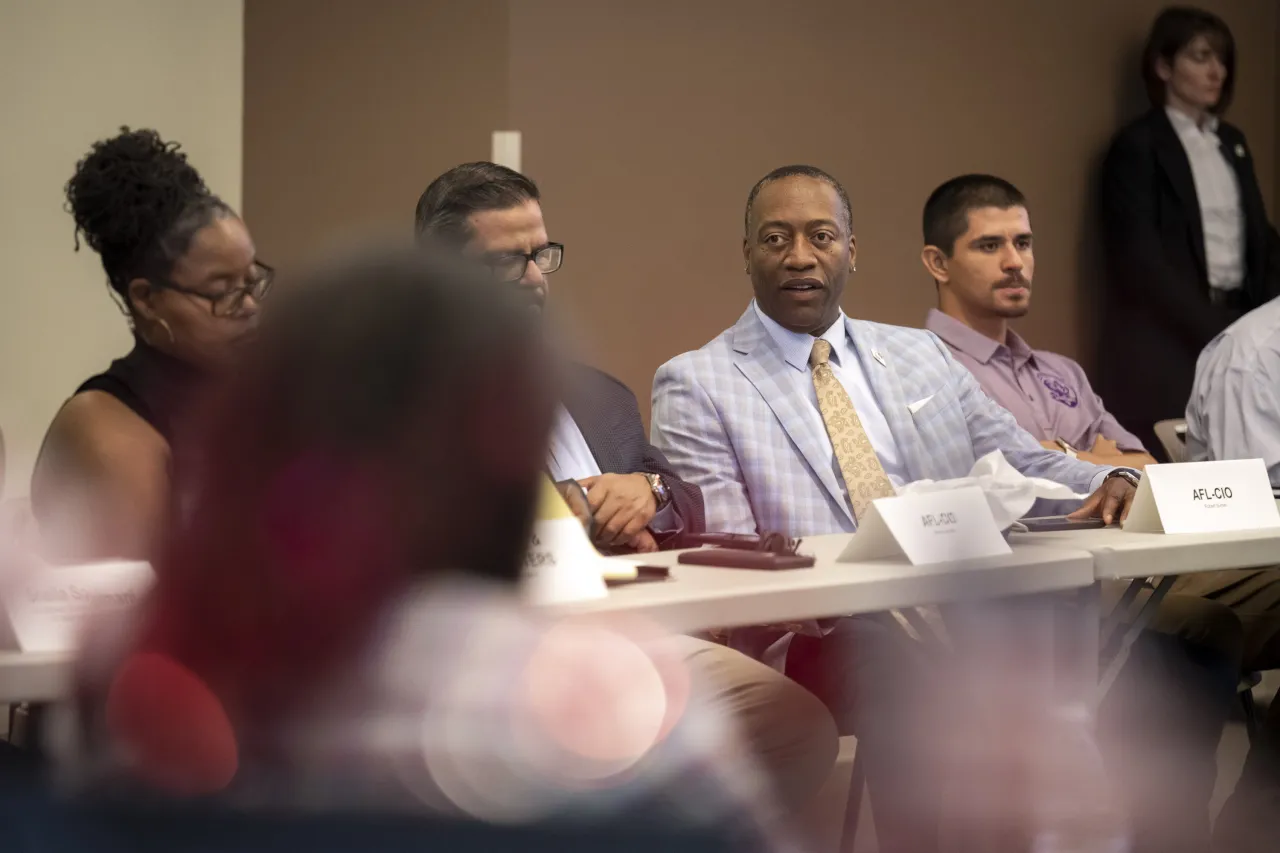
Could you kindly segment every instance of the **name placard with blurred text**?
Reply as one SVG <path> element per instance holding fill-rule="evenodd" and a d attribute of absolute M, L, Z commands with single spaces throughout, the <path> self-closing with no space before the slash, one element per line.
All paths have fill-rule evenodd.
<path fill-rule="evenodd" d="M 580 520 L 572 512 L 549 479 L 543 484 L 539 498 L 538 515 L 534 525 L 525 559 L 523 583 L 525 595 L 532 604 L 553 605 L 605 597 L 607 593 L 604 577 L 605 558 L 592 545 Z"/>
<path fill-rule="evenodd" d="M 50 568 L 35 573 L 5 604 L 9 626 L 19 650 L 26 652 L 64 652 L 76 649 L 80 629 L 86 618 L 118 612 L 122 614 L 135 607 L 154 582 L 154 574 L 149 563 L 120 561 Z"/>
<path fill-rule="evenodd" d="M 1131 508 L 1123 527 L 1126 531 L 1160 533 L 1207 533 L 1280 527 L 1280 519 L 1265 462 L 1261 459 L 1248 459 L 1148 465 L 1145 469 Z"/>
<path fill-rule="evenodd" d="M 839 562 L 855 562 L 905 556 L 912 565 L 919 565 L 1007 554 L 1012 552 L 996 525 L 989 505 L 981 489 L 976 486 L 950 490 L 876 499 L 861 520 L 857 531 L 839 558 Z"/>

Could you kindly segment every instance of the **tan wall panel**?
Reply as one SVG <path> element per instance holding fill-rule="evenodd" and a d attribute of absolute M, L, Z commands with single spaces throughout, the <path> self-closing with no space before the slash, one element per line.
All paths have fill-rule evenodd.
<path fill-rule="evenodd" d="M 411 234 L 412 214 L 418 196 L 432 177 L 458 162 L 489 158 L 491 132 L 505 123 L 507 108 L 507 3 L 496 0 L 413 2 L 394 0 L 249 0 L 245 10 L 245 214 L 264 258 L 285 266 L 333 243 L 384 226 L 406 236 Z"/>
<path fill-rule="evenodd" d="M 525 133 L 525 168 L 542 182 L 552 233 L 569 247 L 556 292 L 585 323 L 595 358 L 632 385 L 644 400 L 655 367 L 676 352 L 700 345 L 738 318 L 750 295 L 740 256 L 744 199 L 753 181 L 778 164 L 806 161 L 827 169 L 844 182 L 852 197 L 860 263 L 843 305 L 852 316 L 917 326 L 934 300 L 934 288 L 920 266 L 920 209 L 933 186 L 961 172 L 990 171 L 1014 181 L 1028 196 L 1038 243 L 1035 309 L 1020 329 L 1038 345 L 1092 361 L 1089 287 L 1094 284 L 1092 195 L 1096 165 L 1114 129 L 1145 106 L 1136 70 L 1140 45 L 1159 2 L 1127 2 L 1029 3 L 1019 0 L 976 0 L 963 6 L 931 0 L 880 3 L 816 0 L 792 5 L 753 0 L 731 2 L 512 0 L 512 62 L 512 123 Z M 1242 61 L 1234 119 L 1243 126 L 1257 152 L 1273 152 L 1275 6 L 1267 0 L 1214 4 L 1238 33 Z M 1270 156 L 1258 158 L 1264 187 L 1272 187 Z"/>
<path fill-rule="evenodd" d="M 5 259 L 4 307 L 0 312 L 0 426 L 9 442 L 8 496 L 26 495 L 35 454 L 55 410 L 81 382 L 130 349 L 128 325 L 110 299 L 99 259 L 89 248 L 74 252 L 72 217 L 64 211 L 63 187 L 94 140 L 113 135 L 121 125 L 157 128 L 166 138 L 179 141 L 211 187 L 235 207 L 240 204 L 243 11 L 241 0 L 95 0 L 0 0 L 0 113 L 5 117 L 5 132 L 0 139 L 0 253 Z"/>
<path fill-rule="evenodd" d="M 935 184 L 964 171 L 992 171 L 1017 183 L 1030 197 L 1039 258 L 1034 311 L 1021 328 L 1037 344 L 1092 362 L 1092 289 L 1096 284 L 1093 190 L 1096 165 L 1113 131 L 1145 106 L 1136 70 L 1138 51 L 1159 0 L 1052 2 L 977 0 L 960 6 L 941 0 L 767 2 L 763 0 L 514 0 L 476 3 L 247 0 L 246 206 L 264 251 L 290 257 L 356 219 L 389 221 L 406 230 L 415 197 L 432 175 L 460 161 L 486 156 L 489 131 L 507 126 L 524 134 L 524 169 L 542 184 L 551 235 L 568 244 L 565 267 L 553 280 L 555 306 L 575 321 L 590 357 L 635 388 L 645 412 L 652 373 L 669 356 L 704 342 L 735 320 L 750 298 L 740 259 L 742 205 L 752 182 L 776 165 L 806 161 L 826 168 L 848 185 L 861 259 L 844 307 L 856 317 L 918 325 L 935 297 L 918 259 L 920 207 Z M 1277 8 L 1273 0 L 1218 0 L 1204 4 L 1223 14 L 1237 34 L 1242 61 L 1234 119 L 1249 135 L 1268 196 L 1277 178 L 1275 133 Z"/>

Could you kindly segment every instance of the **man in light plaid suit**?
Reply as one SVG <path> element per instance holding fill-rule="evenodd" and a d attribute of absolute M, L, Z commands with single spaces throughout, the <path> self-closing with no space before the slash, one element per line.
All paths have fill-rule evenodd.
<path fill-rule="evenodd" d="M 809 167 L 784 167 L 758 183 L 748 203 L 744 256 L 756 298 L 735 325 L 699 350 L 680 355 L 658 369 L 653 388 L 653 440 L 678 472 L 703 490 L 708 531 L 777 531 L 793 536 L 855 531 L 856 525 L 844 483 L 814 397 L 808 364 L 814 339 L 831 339 L 833 362 L 844 353 L 851 363 L 836 363 L 836 374 L 849 392 L 884 469 L 895 485 L 921 479 L 966 477 L 978 457 L 997 449 L 1023 474 L 1061 482 L 1079 493 L 1094 492 L 1080 515 L 1101 515 L 1109 521 L 1127 509 L 1136 489 L 1109 468 L 1084 463 L 1045 449 L 1004 409 L 990 400 L 970 373 L 931 332 L 847 318 L 839 302 L 856 257 L 847 196 L 833 179 L 811 175 Z M 805 199 L 808 210 L 793 209 L 797 221 L 781 221 L 795 197 Z"/>
<path fill-rule="evenodd" d="M 983 392 L 972 376 L 932 333 L 848 319 L 839 301 L 856 263 L 848 195 L 833 177 L 811 166 L 776 169 L 754 186 L 747 201 L 744 260 L 756 297 L 736 325 L 699 350 L 676 357 L 657 371 L 653 394 L 653 441 L 680 475 L 703 490 L 708 530 L 734 532 L 774 531 L 796 537 L 856 530 L 853 491 L 865 498 L 867 477 L 879 477 L 882 488 L 924 478 L 943 479 L 966 476 L 979 456 L 997 448 L 1024 474 L 1051 479 L 1092 495 L 1077 512 L 1111 521 L 1126 513 L 1135 493 L 1136 474 L 1081 462 L 1046 450 Z M 941 776 L 924 734 L 931 726 L 928 671 L 896 627 L 877 618 L 846 618 L 791 639 L 786 671 L 829 703 L 842 730 L 857 732 L 882 850 L 936 850 Z M 830 367 L 857 415 L 858 443 L 875 451 L 852 460 L 837 458 L 830 433 L 840 430 L 842 453 L 848 445 L 848 417 L 839 428 L 829 424 L 816 390 L 819 364 Z M 754 630 L 755 651 L 781 633 Z"/>

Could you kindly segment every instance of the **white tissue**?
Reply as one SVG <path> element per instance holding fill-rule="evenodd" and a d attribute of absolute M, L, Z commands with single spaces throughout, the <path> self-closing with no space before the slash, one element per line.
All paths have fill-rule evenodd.
<path fill-rule="evenodd" d="M 898 495 L 925 493 L 975 486 L 981 488 L 987 500 L 998 529 L 1005 530 L 1031 508 L 1037 498 L 1057 500 L 1081 500 L 1089 496 L 1074 493 L 1069 487 L 1044 479 L 1026 477 L 1011 466 L 998 449 L 978 459 L 967 477 L 939 481 L 917 480 L 898 489 Z"/>

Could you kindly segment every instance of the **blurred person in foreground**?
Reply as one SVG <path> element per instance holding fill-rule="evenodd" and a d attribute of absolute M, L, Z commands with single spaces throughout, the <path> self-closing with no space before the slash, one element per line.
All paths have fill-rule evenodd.
<path fill-rule="evenodd" d="M 663 455 L 646 440 L 634 394 L 619 381 L 589 366 L 570 364 L 560 404 L 556 408 L 546 463 L 547 470 L 555 481 L 573 479 L 583 483 L 598 526 L 603 529 L 601 547 L 628 545 L 640 551 L 676 546 L 681 532 L 697 533 L 705 530 L 702 494 L 675 474 Z M 426 189 L 417 205 L 415 230 L 419 240 L 444 244 L 480 262 L 492 279 L 512 289 L 531 312 L 531 318 L 544 332 L 555 328 L 544 314 L 550 291 L 549 277 L 560 267 L 565 247 L 549 240 L 537 185 L 530 178 L 496 163 L 480 162 L 460 165 L 439 176 Z M 828 777 L 839 745 L 833 720 L 815 697 L 771 668 L 723 646 L 693 636 L 676 639 L 694 673 L 714 691 L 714 702 L 741 720 L 748 741 L 772 776 L 778 796 L 789 809 L 805 806 Z"/>
<path fill-rule="evenodd" d="M 1100 362 L 1109 366 L 1098 375 L 1099 390 L 1120 422 L 1152 448 L 1157 447 L 1153 430 L 1156 421 L 1179 416 L 1186 406 L 1199 353 L 1206 344 L 1240 316 L 1280 293 L 1280 238 L 1268 219 L 1250 148 L 1242 131 L 1223 118 L 1231 103 L 1236 83 L 1236 43 L 1226 23 L 1216 15 L 1193 7 L 1169 7 L 1154 20 L 1142 58 L 1142 74 L 1152 108 L 1116 134 L 1103 164 L 1101 189 L 1102 237 L 1109 274 L 1101 293 L 1102 325 Z"/>
<path fill-rule="evenodd" d="M 177 143 L 163 140 L 155 130 L 123 130 L 117 136 L 95 143 L 66 186 L 67 207 L 74 218 L 76 233 L 99 254 L 111 292 L 133 331 L 133 350 L 81 385 L 53 418 L 37 460 L 31 487 L 32 505 L 48 557 L 62 563 L 115 558 L 147 559 L 171 508 L 175 442 L 189 430 L 188 410 L 255 328 L 259 305 L 271 285 L 272 271 L 257 260 L 255 246 L 241 218 L 208 188 Z"/>
<path fill-rule="evenodd" d="M 416 253 L 372 255 L 316 275 L 283 298 L 215 408 L 201 453 L 211 463 L 193 490 L 193 508 L 172 531 L 156 562 L 157 584 L 132 624 L 95 627 L 80 665 L 81 751 L 73 766 L 88 790 L 129 791 L 131 785 L 168 794 L 219 794 L 243 806 L 376 810 L 423 810 L 508 822 L 637 815 L 650 820 L 736 822 L 744 837 L 763 844 L 770 810 L 725 723 L 708 712 L 678 657 L 657 635 L 591 620 L 551 622 L 522 607 L 516 589 L 544 474 L 546 439 L 554 416 L 553 364 L 535 329 L 508 291 L 470 278 L 453 263 Z"/>
<path fill-rule="evenodd" d="M 1209 846 L 1210 800 L 1217 771 L 1215 756 L 1241 670 L 1272 669 L 1280 660 L 1272 646 L 1280 623 L 1272 612 L 1280 595 L 1280 575 L 1266 570 L 1202 572 L 1180 576 L 1160 605 L 1123 675 L 1101 710 L 1102 729 L 1139 829 L 1139 847 L 1158 850 L 1205 849 Z M 1142 466 L 1151 461 L 1140 440 L 1114 419 L 1076 361 L 1055 353 L 1033 349 L 1009 325 L 1030 313 L 1036 271 L 1033 233 L 1026 199 L 1015 186 L 993 175 L 960 175 L 936 188 L 924 205 L 922 262 L 937 288 L 938 308 L 930 311 L 924 328 L 938 336 L 971 372 L 992 399 L 1007 409 L 1045 448 L 1099 464 Z M 1128 583 L 1102 584 L 1103 613 L 1116 607 Z M 1151 597 L 1146 590 L 1130 605 L 1126 620 Z"/>

